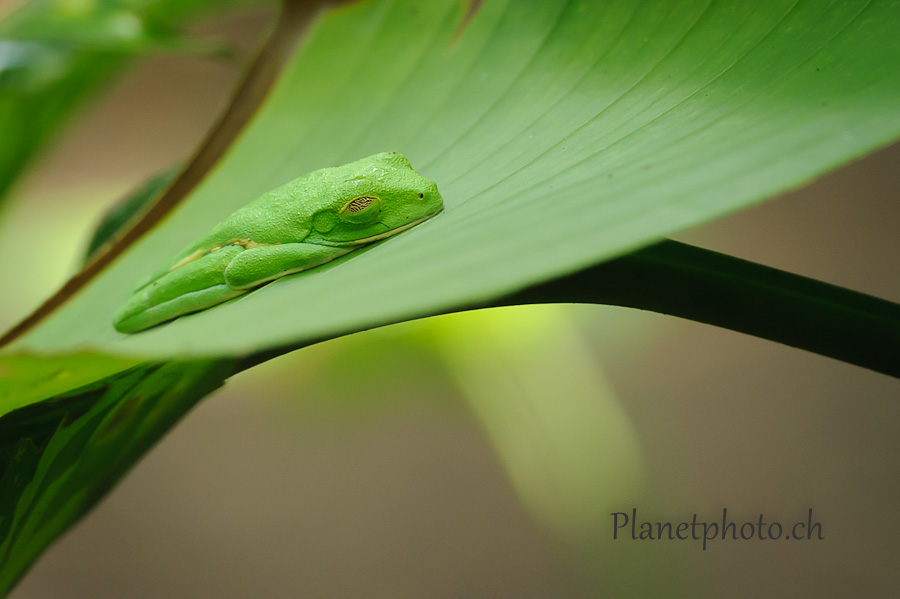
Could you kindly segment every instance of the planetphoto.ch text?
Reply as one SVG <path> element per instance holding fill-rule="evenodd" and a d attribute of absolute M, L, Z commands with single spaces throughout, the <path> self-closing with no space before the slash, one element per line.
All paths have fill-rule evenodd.
<path fill-rule="evenodd" d="M 721 517 L 714 520 L 698 520 L 698 515 L 694 513 L 691 519 L 679 522 L 665 521 L 641 521 L 638 516 L 637 509 L 633 508 L 630 513 L 624 512 L 611 512 L 613 540 L 653 541 L 692 540 L 701 542 L 704 552 L 711 541 L 792 540 L 824 540 L 822 524 L 813 518 L 813 509 L 809 508 L 806 518 L 784 524 L 768 519 L 761 513 L 757 520 L 736 521 L 728 517 L 727 508 L 723 508 Z"/>

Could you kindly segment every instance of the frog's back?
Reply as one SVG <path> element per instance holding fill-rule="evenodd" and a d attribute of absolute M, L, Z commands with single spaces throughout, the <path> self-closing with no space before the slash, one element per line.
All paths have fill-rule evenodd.
<path fill-rule="evenodd" d="M 294 180 L 260 196 L 233 213 L 217 225 L 206 235 L 173 259 L 171 263 L 176 263 L 185 257 L 198 251 L 224 245 L 235 240 L 249 240 L 261 244 L 270 244 L 300 242 L 309 235 L 311 216 L 314 211 L 317 198 L 315 181 L 318 171 Z"/>
<path fill-rule="evenodd" d="M 379 174 L 387 167 L 379 161 L 397 161 L 399 156 L 409 166 L 404 156 L 387 152 L 340 166 L 324 168 L 304 175 L 258 197 L 233 213 L 213 228 L 208 234 L 173 258 L 151 277 L 151 281 L 177 266 L 193 259 L 214 248 L 221 247 L 239 240 L 260 244 L 301 243 L 310 234 L 313 215 L 319 210 L 329 207 L 354 188 L 367 189 L 378 182 Z"/>

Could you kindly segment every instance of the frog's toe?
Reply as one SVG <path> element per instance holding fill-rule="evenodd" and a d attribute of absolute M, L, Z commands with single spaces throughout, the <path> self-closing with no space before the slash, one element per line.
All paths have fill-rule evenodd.
<path fill-rule="evenodd" d="M 133 306 L 129 301 L 116 315 L 113 323 L 116 330 L 123 333 L 134 333 L 171 320 L 183 315 L 203 310 L 224 302 L 241 295 L 249 291 L 235 289 L 226 284 L 221 284 L 187 293 L 168 301 L 153 306 L 141 305 L 139 299 Z"/>

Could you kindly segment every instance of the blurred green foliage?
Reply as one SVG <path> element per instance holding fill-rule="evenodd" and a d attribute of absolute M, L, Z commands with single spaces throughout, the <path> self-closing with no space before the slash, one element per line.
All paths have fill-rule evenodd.
<path fill-rule="evenodd" d="M 398 324 L 326 342 L 280 357 L 234 377 L 228 388 L 238 396 L 274 398 L 284 416 L 279 422 L 337 420 L 336 427 L 355 426 L 421 408 L 452 411 L 460 401 L 467 407 L 490 441 L 520 500 L 543 530 L 586 562 L 581 574 L 596 589 L 623 596 L 686 596 L 677 573 L 679 561 L 657 548 L 641 547 L 639 551 L 609 542 L 607 532 L 609 513 L 621 509 L 623 498 L 651 509 L 657 501 L 647 493 L 641 441 L 612 386 L 607 382 L 599 352 L 588 345 L 584 329 L 603 330 L 603 343 L 610 352 L 637 351 L 653 337 L 650 330 L 617 331 L 623 316 L 623 309 L 545 305 L 471 311 Z M 656 574 L 648 577 L 631 565 L 637 559 Z"/>
<path fill-rule="evenodd" d="M 160 51 L 221 52 L 224 47 L 213 42 L 189 39 L 182 32 L 186 21 L 202 15 L 211 15 L 238 5 L 261 2 L 265 0 L 54 0 L 30 0 L 0 22 L 0 120 L 3 136 L 0 146 L 0 203 L 28 163 L 75 111 L 98 93 L 138 55 Z"/>

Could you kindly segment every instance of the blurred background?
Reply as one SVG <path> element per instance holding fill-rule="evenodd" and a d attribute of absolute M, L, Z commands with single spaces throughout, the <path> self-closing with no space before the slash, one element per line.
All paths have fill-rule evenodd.
<path fill-rule="evenodd" d="M 490 310 L 418 321 L 345 337 L 289 354 L 236 376 L 183 420 L 92 513 L 48 551 L 13 594 L 16 599 L 51 597 L 569 597 L 722 596 L 893 597 L 900 586 L 900 453 L 897 449 L 900 385 L 895 379 L 767 341 L 651 313 L 600 306 L 541 306 Z M 194 24 L 190 34 L 222 41 L 234 49 L 228 58 L 201 52 L 153 52 L 139 58 L 113 86 L 80 110 L 17 184 L 0 214 L 0 253 L 6 282 L 0 295 L 0 327 L 12 326 L 72 273 L 103 210 L 147 177 L 188 156 L 223 106 L 247 61 L 273 22 L 272 6 L 262 3 Z M 900 302 L 897 234 L 900 217 L 900 146 L 893 146 L 773 201 L 681 235 L 678 239 Z M 704 552 L 697 541 L 612 541 L 612 513 L 635 509 L 645 521 L 720 520 L 725 507 L 732 521 L 805 521 L 811 507 L 825 541 L 712 541 Z"/>

